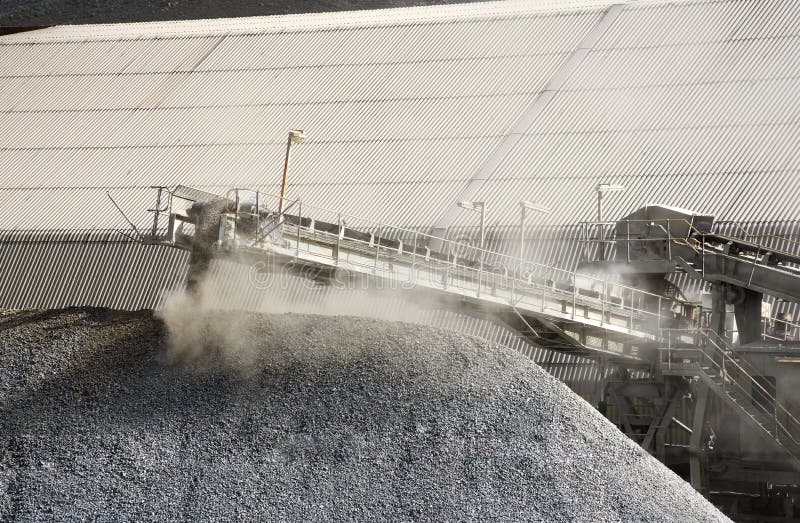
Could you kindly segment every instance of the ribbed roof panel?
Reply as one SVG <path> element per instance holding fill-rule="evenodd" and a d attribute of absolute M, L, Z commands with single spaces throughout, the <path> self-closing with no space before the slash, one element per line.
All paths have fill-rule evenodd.
<path fill-rule="evenodd" d="M 72 229 L 125 227 L 105 194 L 107 188 L 136 225 L 147 226 L 154 195 L 148 186 L 184 184 L 219 193 L 233 185 L 274 189 L 279 182 L 288 128 L 304 128 L 310 139 L 292 149 L 289 194 L 311 204 L 398 225 L 429 227 L 469 187 L 479 187 L 475 197 L 489 202 L 489 225 L 512 231 L 518 219 L 518 200 L 527 199 L 549 204 L 555 212 L 535 218 L 537 223 L 562 225 L 594 217 L 597 182 L 620 183 L 628 190 L 605 198 L 605 217 L 612 220 L 647 202 L 677 205 L 741 221 L 795 219 L 798 209 L 793 193 L 798 177 L 800 7 L 792 0 L 645 1 L 625 3 L 617 16 L 609 1 L 561 1 L 498 2 L 343 13 L 161 23 L 58 27 L 0 37 L 0 161 L 5 170 L 0 186 L 0 229 Z M 475 215 L 464 212 L 450 226 L 474 225 Z M 497 167 L 485 172 L 490 157 Z"/>

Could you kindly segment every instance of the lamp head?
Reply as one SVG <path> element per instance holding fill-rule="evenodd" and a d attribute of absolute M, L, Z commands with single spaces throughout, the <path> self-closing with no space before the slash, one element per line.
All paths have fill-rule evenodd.
<path fill-rule="evenodd" d="M 485 206 L 485 202 L 481 201 L 462 201 L 457 203 L 460 208 L 468 210 L 479 212 L 483 210 Z"/>
<path fill-rule="evenodd" d="M 303 130 L 293 129 L 289 131 L 289 141 L 293 143 L 302 143 L 306 137 Z"/>
<path fill-rule="evenodd" d="M 620 192 L 626 189 L 624 186 L 616 184 L 601 183 L 596 186 L 596 191 L 602 194 L 608 192 Z"/>
<path fill-rule="evenodd" d="M 520 207 L 524 210 L 531 210 L 543 213 L 550 213 L 551 209 L 545 206 L 535 203 L 528 201 L 520 201 L 519 203 Z"/>

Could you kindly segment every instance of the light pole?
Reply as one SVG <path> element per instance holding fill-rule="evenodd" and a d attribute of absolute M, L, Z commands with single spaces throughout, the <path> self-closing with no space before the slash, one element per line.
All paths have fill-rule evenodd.
<path fill-rule="evenodd" d="M 287 183 L 288 168 L 290 155 L 291 145 L 294 143 L 301 143 L 305 140 L 305 136 L 302 130 L 293 129 L 289 131 L 286 150 L 280 197 L 278 208 L 278 215 L 282 213 Z"/>
<path fill-rule="evenodd" d="M 527 201 L 520 201 L 519 203 L 521 212 L 520 217 L 520 253 L 519 257 L 522 262 L 524 258 L 525 224 L 526 216 L 527 215 L 526 211 L 531 210 L 536 212 L 547 213 L 552 212 L 549 208 L 538 204 Z"/>
<path fill-rule="evenodd" d="M 480 260 L 480 270 L 483 271 L 484 253 L 485 229 L 485 219 L 486 203 L 482 201 L 463 201 L 458 203 L 458 206 L 464 209 L 479 213 L 480 213 L 480 247 L 481 251 Z"/>
<path fill-rule="evenodd" d="M 609 192 L 620 192 L 625 190 L 625 187 L 621 185 L 610 184 L 606 183 L 601 183 L 596 186 L 597 196 L 597 202 L 598 214 L 597 218 L 598 236 L 599 241 L 598 248 L 598 256 L 600 261 L 605 261 L 604 236 L 604 230 L 602 222 L 602 204 L 603 194 Z"/>

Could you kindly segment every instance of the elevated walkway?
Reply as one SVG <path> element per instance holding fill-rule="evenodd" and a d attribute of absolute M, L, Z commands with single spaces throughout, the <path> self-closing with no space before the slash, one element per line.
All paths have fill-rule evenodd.
<path fill-rule="evenodd" d="M 333 279 L 341 271 L 379 280 L 382 287 L 431 295 L 446 307 L 494 318 L 537 345 L 567 353 L 631 365 L 649 366 L 653 362 L 663 311 L 669 309 L 672 300 L 625 285 L 523 260 L 462 243 L 292 201 L 281 215 L 259 208 L 271 195 L 257 194 L 255 205 L 241 203 L 243 189 L 230 194 L 223 207 L 216 244 L 218 256 L 234 255 L 269 262 L 272 270 L 280 266 L 309 267 L 317 274 Z M 193 245 L 192 235 L 173 225 L 177 222 L 197 222 L 190 212 L 177 209 L 172 213 L 170 242 L 189 248 Z"/>

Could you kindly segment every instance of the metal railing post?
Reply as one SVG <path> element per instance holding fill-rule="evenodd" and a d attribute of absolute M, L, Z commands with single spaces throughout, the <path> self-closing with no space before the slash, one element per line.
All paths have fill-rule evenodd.
<path fill-rule="evenodd" d="M 255 239 L 256 243 L 260 243 L 260 222 L 259 199 L 259 191 L 256 191 L 256 199 L 255 203 L 256 209 L 256 217 L 255 224 L 256 222 L 255 230 L 256 234 L 255 235 Z"/>
<path fill-rule="evenodd" d="M 629 263 L 631 262 L 630 249 L 630 220 L 626 220 L 627 235 L 626 239 L 627 257 L 627 262 Z"/>
<path fill-rule="evenodd" d="M 705 235 L 701 235 L 701 274 L 703 279 L 705 279 Z"/>
<path fill-rule="evenodd" d="M 338 215 L 337 240 L 336 238 L 336 263 L 338 266 L 340 255 L 340 249 L 341 239 L 343 235 L 342 224 L 342 215 L 340 212 Z"/>
<path fill-rule="evenodd" d="M 450 262 L 449 257 L 452 253 L 452 248 L 450 240 L 445 240 L 447 243 L 447 251 L 446 249 L 447 256 L 443 278 L 442 285 L 443 283 L 443 289 L 447 289 L 449 281 Z"/>
<path fill-rule="evenodd" d="M 374 267 L 376 274 L 378 269 L 378 261 L 380 249 L 380 238 L 382 231 L 382 224 L 379 223 L 377 233 L 375 237 L 375 241 L 376 253 L 374 263 Z"/>
<path fill-rule="evenodd" d="M 630 318 L 629 329 L 632 331 L 634 327 L 634 290 L 630 288 L 630 304 L 629 302 Z"/>
<path fill-rule="evenodd" d="M 300 250 L 301 235 L 302 215 L 302 203 L 298 201 L 298 217 L 297 234 L 296 255 L 299 256 Z"/>
<path fill-rule="evenodd" d="M 668 369 L 672 370 L 671 369 L 672 358 L 671 355 L 671 330 L 668 329 L 667 333 L 668 347 Z"/>
<path fill-rule="evenodd" d="M 658 295 L 657 310 L 657 332 L 661 332 L 662 301 L 662 297 Z"/>
<path fill-rule="evenodd" d="M 419 231 L 415 231 L 413 248 L 412 255 L 412 264 L 411 268 L 410 281 L 413 282 L 416 278 L 415 269 L 416 271 L 416 263 L 417 251 Z"/>
<path fill-rule="evenodd" d="M 601 322 L 600 320 L 601 327 L 605 322 L 605 305 L 606 305 L 605 301 L 607 289 L 607 282 L 603 279 L 603 283 L 601 299 Z"/>
<path fill-rule="evenodd" d="M 588 248 L 586 237 L 586 223 L 581 221 L 581 229 L 580 233 L 581 239 L 581 245 L 583 253 L 583 259 L 585 263 L 589 263 L 589 259 Z"/>
<path fill-rule="evenodd" d="M 515 278 L 511 278 L 511 286 L 510 303 L 512 307 L 516 304 L 514 302 L 515 288 Z"/>
<path fill-rule="evenodd" d="M 234 248 L 238 247 L 237 236 L 238 231 L 239 215 L 239 189 L 237 188 L 235 189 L 236 207 L 234 219 L 233 243 Z"/>
<path fill-rule="evenodd" d="M 672 251 L 671 247 L 672 243 L 671 228 L 671 220 L 667 218 L 667 231 L 668 235 L 667 242 L 668 258 L 671 262 L 672 260 Z"/>
<path fill-rule="evenodd" d="M 573 302 L 572 305 L 572 319 L 574 320 L 576 316 L 576 301 L 577 295 L 576 276 L 574 273 L 572 276 Z"/>
<path fill-rule="evenodd" d="M 547 286 L 546 281 L 545 279 L 545 283 L 541 286 L 542 288 L 541 310 L 543 313 L 545 309 L 546 296 Z"/>

